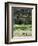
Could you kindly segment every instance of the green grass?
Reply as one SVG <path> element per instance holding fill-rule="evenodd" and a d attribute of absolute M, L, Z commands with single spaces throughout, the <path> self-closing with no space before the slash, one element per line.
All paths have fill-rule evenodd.
<path fill-rule="evenodd" d="M 19 29 L 23 31 L 24 29 L 24 31 L 29 30 L 31 31 L 32 29 L 32 25 L 23 25 L 25 24 L 17 25 L 15 23 L 14 27 L 14 31 L 17 30 L 18 32 L 18 28 Z"/>
<path fill-rule="evenodd" d="M 26 25 L 24 24 L 20 24 L 22 25 L 15 24 L 14 27 L 14 36 L 31 36 L 32 35 L 31 31 L 32 33 L 32 25 L 30 24 Z"/>

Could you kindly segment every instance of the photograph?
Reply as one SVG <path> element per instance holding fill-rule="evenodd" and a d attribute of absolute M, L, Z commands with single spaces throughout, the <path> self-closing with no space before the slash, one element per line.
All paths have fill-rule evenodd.
<path fill-rule="evenodd" d="M 13 37 L 21 37 L 28 36 L 32 36 L 32 8 L 21 8 L 17 7 L 15 8 L 16 7 L 12 8 L 14 9 L 13 21 L 14 19 L 13 24 L 13 29 L 14 27 L 13 33 Z M 13 11 L 13 10 L 12 10 L 12 11 Z"/>
<path fill-rule="evenodd" d="M 5 21 L 6 19 L 5 24 L 5 43 L 7 44 L 20 43 L 26 43 L 33 42 L 37 42 L 37 4 L 28 3 L 14 2 L 6 2 L 5 5 Z"/>

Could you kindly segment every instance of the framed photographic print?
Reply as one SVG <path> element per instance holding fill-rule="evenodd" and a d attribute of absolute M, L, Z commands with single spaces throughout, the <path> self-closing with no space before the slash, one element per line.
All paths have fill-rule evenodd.
<path fill-rule="evenodd" d="M 32 42 L 37 42 L 37 4 L 24 3 L 14 2 L 6 2 L 5 5 L 5 43 L 9 44 L 12 43 L 12 44 L 15 43 L 26 43 L 29 42 L 27 43 Z"/>

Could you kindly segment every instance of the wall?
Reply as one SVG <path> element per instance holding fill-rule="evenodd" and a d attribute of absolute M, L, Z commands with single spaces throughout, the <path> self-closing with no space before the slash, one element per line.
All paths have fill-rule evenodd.
<path fill-rule="evenodd" d="M 5 9 L 4 5 L 5 7 L 5 2 L 7 2 L 7 0 L 0 0 L 0 46 L 38 46 L 38 42 L 36 43 L 37 42 L 33 43 L 28 43 L 16 44 L 5 45 L 4 43 L 5 39 L 4 40 L 5 36 L 5 33 L 4 35 L 5 31 Z M 34 0 L 10 0 L 10 1 L 21 2 L 33 3 L 37 3 L 38 5 L 38 1 Z M 8 1 L 9 1 L 9 0 L 8 0 Z"/>
<path fill-rule="evenodd" d="M 37 0 L 6 0 L 6 3 L 8 1 L 12 2 L 10 1 L 15 2 L 19 2 L 30 3 L 37 3 Z"/>

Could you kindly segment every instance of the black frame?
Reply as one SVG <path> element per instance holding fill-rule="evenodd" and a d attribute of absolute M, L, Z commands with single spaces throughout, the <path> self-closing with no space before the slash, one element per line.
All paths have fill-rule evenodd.
<path fill-rule="evenodd" d="M 5 2 L 5 44 L 15 44 L 15 43 L 29 43 L 29 42 L 37 42 L 37 4 L 34 4 L 35 3 Z M 32 41 L 32 40 L 31 41 L 9 42 L 9 3 L 11 4 L 23 4 L 24 5 L 26 4 L 26 5 L 35 5 L 36 8 L 36 20 L 35 20 L 36 21 L 36 34 L 35 34 L 35 40 Z M 7 30 L 6 30 L 6 16 L 7 16 Z M 6 14 L 8 14 L 6 15 Z M 8 31 L 6 32 L 6 31 Z M 7 12 L 7 13 L 6 12 Z"/>

